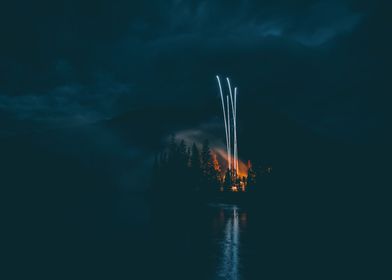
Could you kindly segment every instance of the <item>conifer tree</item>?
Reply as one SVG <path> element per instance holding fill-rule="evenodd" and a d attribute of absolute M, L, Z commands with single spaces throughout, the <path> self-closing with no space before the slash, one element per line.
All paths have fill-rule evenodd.
<path fill-rule="evenodd" d="M 198 148 L 194 142 L 192 145 L 191 151 L 190 162 L 190 182 L 189 182 L 193 189 L 198 189 L 200 188 L 201 176 L 202 175 L 201 170 L 201 165 L 200 152 Z"/>
<path fill-rule="evenodd" d="M 223 178 L 222 177 L 222 172 L 221 167 L 217 158 L 217 157 L 216 153 L 212 153 L 213 164 L 215 172 L 217 183 L 218 181 L 219 186 L 219 188 L 222 183 Z"/>
<path fill-rule="evenodd" d="M 232 185 L 233 185 L 232 178 L 232 174 L 231 170 L 227 169 L 225 176 L 224 181 L 223 187 L 224 191 L 231 191 Z"/>
<path fill-rule="evenodd" d="M 214 192 L 219 190 L 219 176 L 218 172 L 214 167 L 214 163 L 211 150 L 209 145 L 209 141 L 205 140 L 203 143 L 201 155 L 202 166 L 203 180 L 203 188 L 205 192 L 209 193 Z"/>
<path fill-rule="evenodd" d="M 251 164 L 249 162 L 248 171 L 247 179 L 247 183 L 246 187 L 247 191 L 254 191 L 257 180 L 256 182 L 256 173 L 253 168 Z"/>

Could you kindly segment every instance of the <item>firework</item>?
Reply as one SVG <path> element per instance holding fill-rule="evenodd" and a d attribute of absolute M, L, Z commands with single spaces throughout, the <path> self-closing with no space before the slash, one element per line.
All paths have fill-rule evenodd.
<path fill-rule="evenodd" d="M 234 97 L 229 77 L 226 78 L 229 93 L 226 97 L 226 107 L 225 105 L 223 92 L 219 76 L 216 76 L 218 83 L 219 87 L 223 113 L 225 128 L 226 144 L 227 152 L 228 168 L 229 170 L 233 169 L 235 176 L 239 171 L 238 148 L 237 139 L 237 87 L 234 88 Z M 233 135 L 233 152 L 231 145 L 231 138 Z M 231 108 L 231 115 L 230 112 L 230 106 Z"/>
<path fill-rule="evenodd" d="M 220 93 L 221 100 L 222 104 L 223 115 L 224 119 L 225 128 L 226 142 L 227 154 L 229 154 L 229 149 L 230 151 L 229 144 L 228 127 L 227 123 L 226 112 L 225 105 L 222 88 L 219 76 L 216 76 L 218 82 Z M 230 167 L 230 164 L 227 165 Z"/>

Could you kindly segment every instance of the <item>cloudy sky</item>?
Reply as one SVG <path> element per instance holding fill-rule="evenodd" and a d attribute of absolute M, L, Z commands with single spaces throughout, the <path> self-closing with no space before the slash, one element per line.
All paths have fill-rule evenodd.
<path fill-rule="evenodd" d="M 293 120 L 310 129 L 334 138 L 355 141 L 362 141 L 384 129 L 391 60 L 390 24 L 388 16 L 388 5 L 380 1 L 329 0 L 219 1 L 71 1 L 10 1 L 0 9 L 1 42 L 0 47 L 0 98 L 1 134 L 12 134 L 14 122 L 21 123 L 58 126 L 89 123 L 116 117 L 133 108 L 141 108 L 147 104 L 180 106 L 194 104 L 202 109 L 204 103 L 219 102 L 214 78 L 216 74 L 229 75 L 239 87 L 239 92 L 244 103 L 260 104 L 288 115 Z"/>

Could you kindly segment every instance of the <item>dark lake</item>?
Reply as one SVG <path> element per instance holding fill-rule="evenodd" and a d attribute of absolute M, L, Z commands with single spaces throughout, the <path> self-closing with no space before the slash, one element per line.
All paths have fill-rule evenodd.
<path fill-rule="evenodd" d="M 131 263 L 128 270 L 132 274 L 132 269 L 141 277 L 153 278 L 161 276 L 182 279 L 251 279 L 246 277 L 247 264 L 246 259 L 252 257 L 252 249 L 245 241 L 248 228 L 248 210 L 236 204 L 208 203 L 196 206 L 192 209 L 187 208 L 179 209 L 168 207 L 164 207 L 160 209 L 154 209 L 155 206 L 148 203 L 142 198 L 133 198 L 133 205 L 128 213 L 130 225 L 136 222 L 137 230 L 129 235 L 134 235 L 138 232 L 140 239 L 133 244 L 141 251 L 139 256 L 143 256 L 144 261 L 137 260 L 133 263 L 138 265 L 134 268 Z M 134 216 L 137 212 L 132 213 L 132 211 L 145 211 L 143 216 Z M 141 207 L 137 210 L 130 210 L 135 206 Z M 139 257 L 131 254 L 130 259 Z M 132 242 L 128 243 L 132 248 Z M 146 269 L 145 273 L 141 270 Z"/>
<path fill-rule="evenodd" d="M 250 207 L 241 205 L 216 203 L 167 202 L 153 203 L 143 195 L 124 195 L 112 205 L 116 210 L 109 215 L 103 212 L 101 218 L 95 213 L 91 213 L 91 217 L 80 217 L 78 221 L 80 232 L 74 235 L 73 229 L 67 234 L 61 235 L 67 245 L 56 250 L 54 255 L 67 264 L 68 271 L 79 276 L 91 277 L 104 276 L 113 279 L 260 279 L 278 279 L 282 277 L 299 276 L 306 278 L 322 278 L 330 273 L 326 268 L 334 269 L 338 266 L 345 268 L 348 264 L 340 261 L 346 250 L 341 242 L 344 233 L 330 228 L 330 224 L 320 215 L 301 214 L 288 208 L 280 209 L 281 205 L 262 207 Z"/>
<path fill-rule="evenodd" d="M 286 279 L 290 278 L 313 279 L 349 278 L 367 268 L 363 263 L 363 257 L 369 250 L 361 240 L 366 232 L 362 229 L 358 231 L 357 223 L 348 212 L 334 212 L 332 208 L 318 207 L 314 205 L 301 205 L 274 200 L 269 203 L 267 199 L 254 206 L 224 203 L 164 202 L 153 202 L 144 195 L 120 195 L 116 197 L 104 197 L 100 201 L 112 201 L 108 204 L 89 204 L 88 199 L 82 200 L 79 205 L 70 205 L 60 218 L 57 212 L 50 216 L 50 212 L 42 209 L 46 215 L 44 219 L 35 218 L 35 222 L 16 229 L 21 233 L 12 237 L 19 242 L 12 246 L 9 257 L 16 265 L 13 271 L 27 275 L 38 275 L 42 278 L 55 279 L 225 279 Z M 23 270 L 18 269 L 18 263 L 23 263 Z"/>

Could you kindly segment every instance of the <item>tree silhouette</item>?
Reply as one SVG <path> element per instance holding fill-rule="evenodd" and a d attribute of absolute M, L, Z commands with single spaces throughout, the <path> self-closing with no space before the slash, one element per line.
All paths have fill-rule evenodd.
<path fill-rule="evenodd" d="M 251 192 L 255 190 L 255 187 L 257 183 L 256 176 L 257 175 L 253 168 L 253 166 L 249 163 L 248 169 L 247 182 L 247 191 L 249 191 Z"/>
<path fill-rule="evenodd" d="M 211 150 L 208 140 L 204 140 L 201 152 L 195 142 L 191 147 L 187 146 L 184 140 L 178 142 L 173 135 L 169 141 L 167 148 L 163 151 L 155 156 L 152 171 L 152 176 L 151 181 L 152 189 L 155 193 L 168 198 L 173 198 L 179 194 L 188 196 L 197 193 L 208 197 L 219 191 L 222 184 L 222 180 L 220 172 L 220 166 L 215 154 Z"/>
<path fill-rule="evenodd" d="M 231 170 L 227 169 L 224 180 L 223 189 L 225 191 L 231 191 L 233 183 L 232 180 L 232 174 Z"/>
<path fill-rule="evenodd" d="M 206 139 L 203 143 L 201 155 L 201 166 L 203 177 L 203 190 L 208 193 L 209 192 L 215 192 L 219 190 L 219 176 L 218 172 L 214 167 L 214 163 L 209 144 L 209 141 Z"/>
<path fill-rule="evenodd" d="M 200 152 L 196 144 L 194 143 L 193 142 L 191 150 L 190 165 L 190 181 L 192 182 L 189 182 L 191 185 L 195 190 L 199 190 L 200 189 L 201 177 L 201 163 Z"/>

